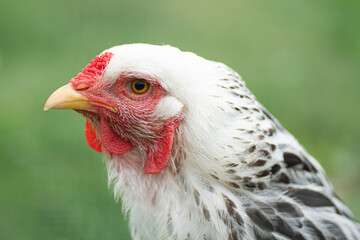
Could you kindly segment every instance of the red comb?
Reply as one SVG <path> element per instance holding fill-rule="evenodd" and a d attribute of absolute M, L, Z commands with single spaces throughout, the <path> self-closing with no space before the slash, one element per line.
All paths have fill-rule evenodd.
<path fill-rule="evenodd" d="M 79 85 L 84 86 L 91 87 L 95 82 L 97 78 L 97 77 L 102 75 L 105 68 L 113 55 L 113 53 L 107 52 L 95 57 L 77 76 L 70 80 L 70 82 L 76 90 Z"/>

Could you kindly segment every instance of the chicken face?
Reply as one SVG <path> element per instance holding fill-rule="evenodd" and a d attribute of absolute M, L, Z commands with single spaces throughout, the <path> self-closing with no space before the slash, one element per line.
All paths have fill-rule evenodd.
<path fill-rule="evenodd" d="M 173 141 L 174 133 L 180 122 L 182 105 L 178 100 L 167 95 L 166 91 L 155 77 L 148 73 L 120 65 L 116 53 L 106 51 L 94 59 L 75 78 L 71 79 L 70 83 L 60 88 L 51 95 L 45 105 L 44 110 L 53 109 L 73 109 L 84 115 L 86 119 L 85 130 L 86 139 L 90 147 L 100 152 L 104 150 L 114 155 L 122 155 L 130 151 L 139 151 L 145 155 L 144 164 L 144 173 L 149 174 L 159 173 L 166 165 L 170 155 Z M 164 106 L 176 106 L 169 112 Z M 158 114 L 166 110 L 167 114 Z"/>

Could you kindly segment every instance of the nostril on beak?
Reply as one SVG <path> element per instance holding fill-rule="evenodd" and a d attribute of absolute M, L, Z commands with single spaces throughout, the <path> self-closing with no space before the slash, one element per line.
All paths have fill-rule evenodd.
<path fill-rule="evenodd" d="M 83 83 L 80 84 L 75 87 L 73 86 L 75 90 L 80 91 L 82 91 L 88 89 L 89 87 L 87 84 Z"/>

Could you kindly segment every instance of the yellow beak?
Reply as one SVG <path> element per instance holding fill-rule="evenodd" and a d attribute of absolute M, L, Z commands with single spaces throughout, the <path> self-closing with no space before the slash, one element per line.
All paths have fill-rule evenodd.
<path fill-rule="evenodd" d="M 44 111 L 51 109 L 73 109 L 80 110 L 95 111 L 91 109 L 91 100 L 85 97 L 73 89 L 70 83 L 61 87 L 51 94 L 51 95 L 46 102 L 44 107 Z"/>
<path fill-rule="evenodd" d="M 51 109 L 65 109 L 84 110 L 94 112 L 98 112 L 92 106 L 96 105 L 96 106 L 105 108 L 115 113 L 117 112 L 116 107 L 102 102 L 90 100 L 90 99 L 84 96 L 73 89 L 70 83 L 61 87 L 51 94 L 46 102 L 44 107 L 44 111 Z"/>

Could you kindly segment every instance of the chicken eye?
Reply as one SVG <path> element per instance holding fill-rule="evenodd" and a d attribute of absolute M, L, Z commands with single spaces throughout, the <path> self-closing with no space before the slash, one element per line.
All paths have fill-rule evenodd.
<path fill-rule="evenodd" d="M 134 93 L 138 94 L 142 94 L 148 91 L 149 87 L 149 83 L 147 81 L 143 80 L 133 80 L 135 81 L 131 82 L 131 89 Z"/>

